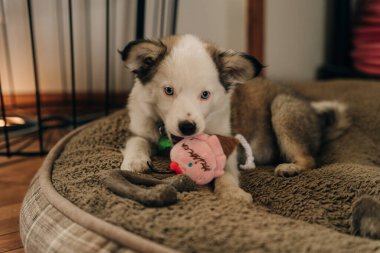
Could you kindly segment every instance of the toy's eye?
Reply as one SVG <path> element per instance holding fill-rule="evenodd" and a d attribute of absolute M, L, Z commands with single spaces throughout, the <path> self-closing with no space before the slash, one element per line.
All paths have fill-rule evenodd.
<path fill-rule="evenodd" d="M 210 97 L 210 92 L 208 91 L 202 91 L 201 95 L 201 99 L 206 100 Z"/>
<path fill-rule="evenodd" d="M 168 87 L 164 87 L 164 90 L 165 94 L 170 96 L 174 95 L 174 88 L 169 86 Z"/>
<path fill-rule="evenodd" d="M 191 161 L 189 164 L 188 162 L 188 167 L 192 167 L 193 165 L 193 163 Z"/>

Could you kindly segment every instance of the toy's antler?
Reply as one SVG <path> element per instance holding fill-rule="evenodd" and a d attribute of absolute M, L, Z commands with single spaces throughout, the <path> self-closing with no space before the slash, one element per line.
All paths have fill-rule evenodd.
<path fill-rule="evenodd" d="M 178 201 L 177 192 L 192 191 L 196 189 L 196 185 L 194 181 L 190 179 L 187 175 L 181 175 L 160 180 L 146 174 L 138 174 L 130 171 L 114 170 L 108 170 L 103 176 L 103 181 L 106 187 L 119 196 L 125 197 L 138 202 L 147 206 L 154 206 L 156 207 L 165 206 L 176 203 Z M 138 186 L 143 185 L 147 187 Z"/>
<path fill-rule="evenodd" d="M 217 135 L 218 138 L 222 146 L 224 152 L 227 157 L 231 154 L 239 143 L 243 146 L 244 150 L 245 150 L 246 160 L 245 164 L 240 165 L 241 170 L 242 169 L 253 169 L 256 167 L 255 165 L 251 147 L 244 137 L 244 136 L 238 134 L 234 137 L 229 137 Z"/>
<path fill-rule="evenodd" d="M 219 140 L 219 141 L 221 144 L 223 151 L 227 158 L 233 151 L 234 151 L 236 147 L 239 143 L 239 140 L 235 139 L 237 138 L 232 137 L 217 135 L 216 135 Z"/>
<path fill-rule="evenodd" d="M 240 168 L 245 170 L 257 168 L 254 162 L 254 159 L 251 147 L 250 145 L 244 137 L 243 135 L 238 134 L 234 137 L 239 140 L 245 151 L 246 159 L 246 161 L 244 165 L 242 164 L 241 163 Z"/>

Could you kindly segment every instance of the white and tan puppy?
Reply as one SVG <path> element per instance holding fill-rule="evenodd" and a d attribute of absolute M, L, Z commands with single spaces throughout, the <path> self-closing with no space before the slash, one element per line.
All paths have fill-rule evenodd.
<path fill-rule="evenodd" d="M 133 134 L 128 139 L 123 153 L 124 157 L 121 169 L 139 172 L 144 172 L 150 159 L 152 144 L 158 143 L 159 133 L 156 123 L 161 122 L 165 125 L 168 136 L 182 137 L 195 135 L 202 132 L 212 134 L 231 135 L 230 118 L 230 100 L 234 86 L 253 78 L 260 72 L 262 65 L 254 58 L 246 54 L 232 51 L 222 51 L 192 35 L 168 37 L 160 40 L 140 40 L 129 43 L 121 53 L 126 66 L 135 74 L 136 79 L 128 100 L 128 107 L 130 119 L 129 131 Z M 236 198 L 249 202 L 253 199 L 251 195 L 240 189 L 239 184 L 236 153 L 229 157 L 224 176 L 216 179 L 215 184 L 215 191 L 223 197 Z"/>
<path fill-rule="evenodd" d="M 124 152 L 124 158 L 121 169 L 139 172 L 144 172 L 150 159 L 151 146 L 157 142 L 159 138 L 157 123 L 163 123 L 169 137 L 181 137 L 190 136 L 203 132 L 210 134 L 230 135 L 240 133 L 250 142 L 256 164 L 279 164 L 274 171 L 276 175 L 285 177 L 294 176 L 300 173 L 317 167 L 316 158 L 322 144 L 340 136 L 350 126 L 350 119 L 347 114 L 345 105 L 332 101 L 308 101 L 288 87 L 259 79 L 249 81 L 260 72 L 262 65 L 253 57 L 243 53 L 222 50 L 191 35 L 184 35 L 165 38 L 161 40 L 140 40 L 129 43 L 121 53 L 126 66 L 137 76 L 128 101 L 130 121 L 129 129 L 132 135 L 128 138 Z M 229 157 L 224 176 L 215 179 L 215 191 L 223 197 L 235 198 L 250 202 L 252 196 L 239 188 L 239 172 L 237 168 L 237 154 L 235 153 Z"/>

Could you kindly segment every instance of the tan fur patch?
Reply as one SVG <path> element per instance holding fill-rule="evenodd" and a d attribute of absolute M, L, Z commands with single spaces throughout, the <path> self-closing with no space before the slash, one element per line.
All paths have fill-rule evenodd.
<path fill-rule="evenodd" d="M 167 50 L 164 44 L 159 41 L 151 40 L 139 40 L 131 42 L 125 47 L 121 53 L 124 62 L 128 69 L 130 69 L 143 83 L 149 81 L 155 73 L 158 65 L 165 55 Z"/>
<path fill-rule="evenodd" d="M 311 102 L 295 93 L 292 89 L 287 86 L 273 83 L 267 80 L 257 79 L 248 82 L 236 88 L 231 100 L 231 126 L 234 134 L 240 133 L 250 142 L 255 160 L 259 164 L 276 164 L 281 161 L 289 162 L 278 165 L 275 171 L 275 175 L 286 176 L 292 176 L 306 170 L 317 167 L 315 157 L 319 150 L 324 137 L 330 139 L 340 135 L 350 126 L 351 120 L 347 112 L 347 108 L 344 104 L 334 101 L 329 101 Z M 322 116 L 326 111 L 331 113 L 333 125 L 326 125 Z"/>
<path fill-rule="evenodd" d="M 157 59 L 160 54 L 162 54 L 165 49 L 159 42 L 155 41 L 143 41 L 139 43 L 136 43 L 136 45 L 132 45 L 125 60 L 125 63 L 128 68 L 132 71 L 134 71 L 138 69 L 142 65 L 144 60 L 149 59 Z"/>
<path fill-rule="evenodd" d="M 209 53 L 215 64 L 219 72 L 221 82 L 226 90 L 230 89 L 238 84 L 242 84 L 256 76 L 261 70 L 262 66 L 255 58 L 247 54 L 233 51 L 234 50 L 228 50 L 224 51 L 219 49 L 213 44 L 208 42 L 204 42 L 205 48 Z"/>
<path fill-rule="evenodd" d="M 180 36 L 171 36 L 160 40 L 139 40 L 130 42 L 121 52 L 122 58 L 128 68 L 144 83 L 150 80 L 156 72 L 158 67 L 160 63 L 163 59 L 170 51 L 174 47 Z"/>
<path fill-rule="evenodd" d="M 161 39 L 161 41 L 165 44 L 168 49 L 169 52 L 178 42 L 182 36 L 180 35 L 172 35 L 174 36 L 169 36 Z"/>
<path fill-rule="evenodd" d="M 254 153 L 255 161 L 259 164 L 273 163 L 278 152 L 277 149 L 275 136 L 270 123 L 271 119 L 270 105 L 275 96 L 281 92 L 286 92 L 268 81 L 259 78 L 241 85 L 236 88 L 231 100 L 231 126 L 234 134 L 242 134 L 251 144 Z"/>

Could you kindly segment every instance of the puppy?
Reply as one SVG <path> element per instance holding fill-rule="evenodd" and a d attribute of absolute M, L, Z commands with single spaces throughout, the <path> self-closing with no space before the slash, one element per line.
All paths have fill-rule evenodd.
<path fill-rule="evenodd" d="M 287 177 L 294 176 L 302 172 L 316 167 L 315 158 L 322 144 L 338 137 L 350 126 L 351 120 L 347 112 L 346 105 L 335 101 L 309 101 L 301 96 L 285 85 L 274 84 L 266 80 L 257 79 L 249 81 L 241 85 L 236 89 L 232 98 L 231 123 L 233 133 L 240 133 L 250 141 L 256 164 L 261 165 L 281 163 L 275 169 L 275 175 Z"/>
<path fill-rule="evenodd" d="M 279 165 L 276 169 L 276 175 L 290 176 L 315 167 L 314 157 L 324 136 L 330 134 L 322 129 L 332 126 L 325 124 L 322 115 L 329 113 L 334 116 L 340 110 L 345 115 L 345 107 L 336 103 L 323 104 L 319 103 L 313 104 L 294 95 L 289 91 L 265 81 L 247 82 L 259 74 L 262 67 L 261 63 L 251 56 L 244 53 L 221 49 L 192 35 L 170 36 L 159 40 L 139 40 L 131 42 L 120 52 L 125 65 L 135 74 L 136 78 L 128 100 L 128 109 L 130 120 L 129 128 L 131 135 L 127 140 L 123 153 L 124 159 L 120 169 L 138 172 L 144 172 L 147 168 L 147 162 L 150 162 L 151 147 L 159 141 L 160 133 L 157 124 L 163 124 L 169 137 L 175 139 L 191 136 L 204 132 L 209 134 L 230 135 L 234 133 L 241 133 L 250 141 L 257 162 L 264 164 L 274 162 L 281 154 L 289 163 Z M 215 192 L 226 198 L 233 198 L 248 202 L 252 201 L 252 196 L 239 188 L 239 172 L 237 168 L 237 155 L 235 151 L 228 159 L 224 175 L 215 180 Z M 337 115 L 334 119 L 341 119 Z"/>

